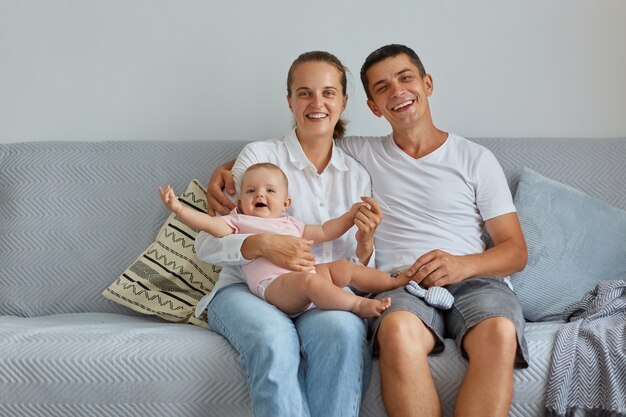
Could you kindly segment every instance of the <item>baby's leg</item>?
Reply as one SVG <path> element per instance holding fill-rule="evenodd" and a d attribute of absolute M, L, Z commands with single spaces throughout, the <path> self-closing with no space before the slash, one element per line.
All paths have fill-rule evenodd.
<path fill-rule="evenodd" d="M 410 279 L 401 276 L 394 278 L 386 273 L 376 269 L 354 264 L 344 260 L 338 260 L 333 262 L 315 265 L 318 273 L 326 269 L 328 270 L 333 282 L 338 286 L 343 287 L 351 284 L 358 290 L 368 293 L 378 293 L 386 291 L 406 285 Z"/>
<path fill-rule="evenodd" d="M 286 273 L 276 278 L 265 290 L 265 299 L 289 315 L 302 312 L 312 303 L 322 309 L 329 309 L 351 311 L 363 318 L 377 317 L 392 304 L 390 299 L 376 300 L 359 297 L 333 284 L 324 267 L 316 274 L 298 272 Z"/>

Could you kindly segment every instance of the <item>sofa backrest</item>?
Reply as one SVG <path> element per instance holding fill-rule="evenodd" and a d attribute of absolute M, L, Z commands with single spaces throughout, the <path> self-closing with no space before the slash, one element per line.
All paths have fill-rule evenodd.
<path fill-rule="evenodd" d="M 158 187 L 170 183 L 178 193 L 184 191 L 191 179 L 195 178 L 205 185 L 215 166 L 236 157 L 244 142 L 207 141 L 165 142 L 120 141 L 116 142 L 56 142 L 22 143 L 0 145 L 0 315 L 32 316 L 79 312 L 122 312 L 132 314 L 128 309 L 104 298 L 101 294 L 155 239 L 157 232 L 169 214 L 158 197 Z"/>
<path fill-rule="evenodd" d="M 79 312 L 120 312 L 132 314 L 129 310 L 103 298 L 101 292 L 122 273 L 155 238 L 168 213 L 159 200 L 157 188 L 170 182 L 176 191 L 182 191 L 193 177 L 205 184 L 216 165 L 235 157 L 246 142 L 221 141 L 145 142 L 120 141 L 116 142 L 49 142 L 6 144 L 0 146 L 0 315 L 32 316 Z M 493 150 L 503 166 L 513 193 L 522 167 L 527 166 L 544 175 L 577 188 L 610 204 L 626 210 L 626 139 L 491 139 L 473 139 Z"/>
<path fill-rule="evenodd" d="M 547 177 L 571 186 L 616 207 L 626 210 L 626 138 L 611 138 L 599 139 L 577 138 L 495 138 L 479 139 L 471 139 L 491 149 L 503 167 L 513 194 L 516 190 L 522 168 L 528 167 Z"/>

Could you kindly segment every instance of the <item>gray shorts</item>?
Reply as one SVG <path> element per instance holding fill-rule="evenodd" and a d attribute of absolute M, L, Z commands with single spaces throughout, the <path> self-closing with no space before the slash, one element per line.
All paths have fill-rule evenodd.
<path fill-rule="evenodd" d="M 485 319 L 495 317 L 507 317 L 515 324 L 518 346 L 515 363 L 515 367 L 524 368 L 528 366 L 528 351 L 524 335 L 524 328 L 525 322 L 519 302 L 516 296 L 503 279 L 492 277 L 474 277 L 446 287 L 454 297 L 454 305 L 448 310 L 437 309 L 427 304 L 420 298 L 413 296 L 403 287 L 379 294 L 375 298 L 391 297 L 392 305 L 379 317 L 370 320 L 372 352 L 378 355 L 378 344 L 376 340 L 376 332 L 381 321 L 386 315 L 395 311 L 408 311 L 414 313 L 432 331 L 436 338 L 436 343 L 432 353 L 438 353 L 443 351 L 445 346 L 443 341 L 446 337 L 455 339 L 466 359 L 467 354 L 463 348 L 462 343 L 465 334 L 473 327 Z"/>

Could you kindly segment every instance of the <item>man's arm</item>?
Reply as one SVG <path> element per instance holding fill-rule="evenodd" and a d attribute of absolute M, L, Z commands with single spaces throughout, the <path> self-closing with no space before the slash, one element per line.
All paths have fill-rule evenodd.
<path fill-rule="evenodd" d="M 526 245 L 518 218 L 517 213 L 509 213 L 487 220 L 485 224 L 495 246 L 480 254 L 460 256 L 455 256 L 440 250 L 434 250 L 423 255 L 409 268 L 408 273 L 418 283 L 426 287 L 435 285 L 440 286 L 458 282 L 467 278 L 477 276 L 507 276 L 515 272 L 523 270 L 526 265 L 528 257 Z"/>
<path fill-rule="evenodd" d="M 235 206 L 225 193 L 226 191 L 230 196 L 235 196 L 236 190 L 232 170 L 236 160 L 232 160 L 217 167 L 212 174 L 209 181 L 206 194 L 208 206 L 207 213 L 213 216 L 217 214 L 227 215 Z"/>

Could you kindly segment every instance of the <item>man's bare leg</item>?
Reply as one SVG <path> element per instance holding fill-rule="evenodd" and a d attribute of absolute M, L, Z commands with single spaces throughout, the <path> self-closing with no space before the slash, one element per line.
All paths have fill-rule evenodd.
<path fill-rule="evenodd" d="M 464 347 L 469 357 L 469 365 L 464 381 L 458 393 L 454 416 L 462 417 L 487 416 L 494 417 L 508 417 L 513 395 L 513 378 L 514 364 L 517 347 L 516 331 L 513 322 L 503 317 L 496 317 L 484 320 L 468 332 L 463 341 Z"/>
<path fill-rule="evenodd" d="M 402 311 L 396 311 L 386 315 L 381 322 L 376 336 L 380 347 L 380 368 L 382 397 L 388 417 L 440 417 L 442 413 L 439 397 L 428 364 L 428 355 L 432 350 L 435 344 L 435 337 L 419 318 L 410 312 Z"/>

